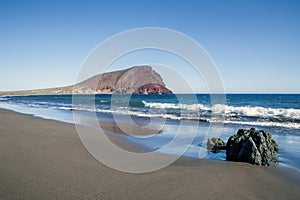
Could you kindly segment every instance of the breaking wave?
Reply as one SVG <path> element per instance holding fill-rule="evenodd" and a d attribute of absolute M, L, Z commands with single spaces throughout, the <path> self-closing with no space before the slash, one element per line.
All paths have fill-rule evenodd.
<path fill-rule="evenodd" d="M 177 120 L 189 120 L 203 122 L 221 122 L 227 124 L 237 124 L 259 126 L 267 126 L 282 127 L 300 129 L 300 109 L 298 105 L 298 100 L 292 100 L 293 105 L 279 104 L 282 108 L 268 105 L 263 103 L 257 104 L 263 106 L 255 106 L 249 102 L 249 106 L 239 106 L 239 104 L 232 105 L 224 105 L 218 104 L 214 105 L 210 105 L 208 101 L 201 101 L 201 103 L 188 103 L 190 99 L 189 99 L 184 103 L 174 103 L 177 99 L 168 99 L 169 96 L 164 97 L 150 96 L 138 96 L 134 99 L 130 100 L 129 105 L 121 98 L 111 102 L 110 96 L 100 96 L 94 107 L 89 106 L 89 104 L 83 96 L 81 101 L 74 105 L 72 103 L 71 96 L 57 96 L 1 96 L 0 99 L 1 104 L 17 104 L 37 108 L 47 108 L 59 110 L 81 111 L 105 113 L 136 116 L 140 117 L 159 118 Z"/>
<path fill-rule="evenodd" d="M 195 111 L 206 111 L 214 113 L 218 113 L 223 114 L 229 116 L 262 117 L 282 117 L 300 120 L 300 110 L 291 108 L 287 109 L 283 108 L 270 108 L 258 107 L 242 106 L 240 107 L 232 106 L 217 104 L 210 107 L 206 105 L 200 104 L 188 104 L 160 103 L 149 103 L 145 101 L 143 101 L 145 107 L 165 109 L 177 109 Z"/>

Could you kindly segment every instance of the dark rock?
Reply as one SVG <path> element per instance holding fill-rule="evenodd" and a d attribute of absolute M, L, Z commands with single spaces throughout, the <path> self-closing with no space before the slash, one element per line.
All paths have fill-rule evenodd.
<path fill-rule="evenodd" d="M 152 83 L 147 83 L 149 84 L 146 84 L 140 87 L 135 91 L 133 92 L 136 94 L 170 94 L 173 92 L 164 86 L 164 85 Z"/>
<path fill-rule="evenodd" d="M 219 138 L 211 138 L 207 140 L 207 150 L 212 152 L 217 153 L 221 151 L 221 150 L 225 150 L 226 148 L 226 146 L 223 140 Z"/>
<path fill-rule="evenodd" d="M 262 130 L 256 130 L 253 128 L 249 129 L 251 130 L 241 129 L 234 135 L 229 138 L 227 142 L 226 149 L 226 159 L 230 161 L 248 162 L 249 163 L 259 165 L 268 165 L 278 162 L 278 155 L 277 157 L 278 146 L 276 142 L 272 139 L 272 135 Z"/>

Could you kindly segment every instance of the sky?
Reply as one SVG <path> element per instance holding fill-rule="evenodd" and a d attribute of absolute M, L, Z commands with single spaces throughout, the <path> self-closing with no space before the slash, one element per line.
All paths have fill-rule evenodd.
<path fill-rule="evenodd" d="M 130 29 L 146 27 L 161 27 L 178 31 L 192 38 L 204 48 L 216 65 L 222 78 L 226 93 L 300 93 L 300 1 L 231 1 L 212 0 L 202 1 L 176 1 L 172 0 L 158 1 L 153 0 L 135 1 L 71 1 L 19 0 L 0 0 L 0 91 L 32 89 L 62 86 L 73 84 L 80 70 L 82 64 L 89 54 L 97 45 L 113 35 Z M 129 67 L 133 64 L 157 63 L 147 51 L 144 55 L 145 61 L 141 60 L 142 56 L 138 55 L 120 61 L 115 64 L 113 69 Z M 202 86 L 203 80 L 191 79 L 198 93 L 205 91 Z M 186 92 L 179 84 L 170 83 L 174 92 Z M 179 62 L 173 67 L 180 71 L 188 71 L 184 65 Z M 164 77 L 167 81 L 173 81 L 168 77 Z M 168 60 L 167 54 L 164 60 Z"/>

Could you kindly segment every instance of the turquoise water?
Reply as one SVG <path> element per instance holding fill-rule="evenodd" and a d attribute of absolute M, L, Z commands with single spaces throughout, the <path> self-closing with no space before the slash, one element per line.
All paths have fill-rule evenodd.
<path fill-rule="evenodd" d="M 133 142 L 141 144 L 151 149 L 157 149 L 167 144 L 178 132 L 182 122 L 188 122 L 191 129 L 185 129 L 184 137 L 188 137 L 196 130 L 196 136 L 184 156 L 199 157 L 199 153 L 207 137 L 210 137 L 208 131 L 210 124 L 221 124 L 220 137 L 225 141 L 240 128 L 251 128 L 262 129 L 272 133 L 274 138 L 279 144 L 280 149 L 279 154 L 280 164 L 290 166 L 300 170 L 300 95 L 296 94 L 230 94 L 226 95 L 226 102 L 222 104 L 212 104 L 211 96 L 207 94 L 199 94 L 195 95 L 189 94 L 169 94 L 167 95 L 77 95 L 72 100 L 72 95 L 40 95 L 18 96 L 0 96 L 0 107 L 45 118 L 58 120 L 66 122 L 73 123 L 73 112 L 78 112 L 83 119 L 81 122 L 89 124 L 89 119 L 93 119 L 95 112 L 98 120 L 113 121 L 124 119 L 116 116 L 131 116 L 134 122 L 139 124 L 146 125 L 152 121 L 150 120 L 156 119 L 156 123 L 163 127 L 161 133 L 151 137 L 141 138 L 126 136 L 121 136 Z M 208 153 L 205 157 L 211 159 L 225 160 L 225 151 L 218 154 Z M 180 152 L 181 147 L 179 143 L 176 147 L 164 153 L 173 153 Z M 124 123 L 130 123 L 125 119 Z"/>

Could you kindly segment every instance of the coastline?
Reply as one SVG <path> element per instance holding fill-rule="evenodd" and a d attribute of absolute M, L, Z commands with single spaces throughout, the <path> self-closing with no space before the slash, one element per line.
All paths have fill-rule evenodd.
<path fill-rule="evenodd" d="M 43 119 L 6 110 L 0 108 L 0 181 L 0 193 L 1 199 L 121 199 L 207 199 L 239 199 L 243 198 L 250 199 L 296 199 L 300 197 L 299 187 L 300 183 L 299 175 L 291 170 L 274 166 L 269 167 L 255 166 L 245 163 L 240 163 L 189 158 L 183 157 L 171 165 L 159 171 L 143 174 L 132 174 L 124 173 L 108 168 L 92 157 L 83 146 L 78 136 L 74 125 L 52 120 Z M 120 139 L 122 144 L 133 150 L 137 148 Z"/>

